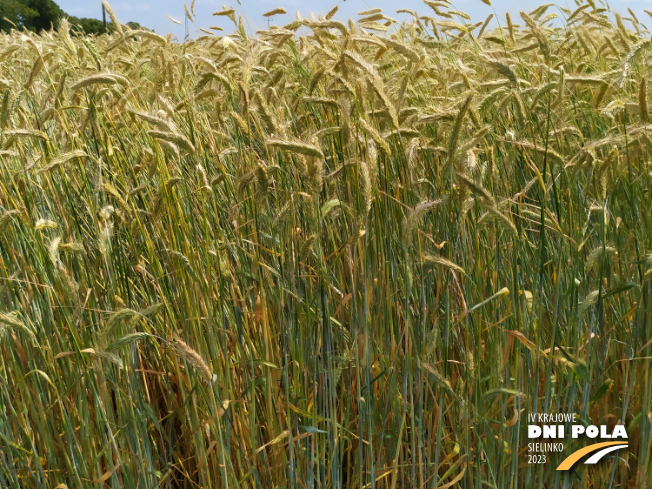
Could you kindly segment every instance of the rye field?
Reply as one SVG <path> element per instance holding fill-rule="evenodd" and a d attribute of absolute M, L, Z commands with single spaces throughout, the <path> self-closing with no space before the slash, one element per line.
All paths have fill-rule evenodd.
<path fill-rule="evenodd" d="M 38 34 L 14 30 L 0 40 L 0 488 L 442 489 L 651 488 L 652 375 L 652 209 L 651 32 L 632 14 L 620 17 L 589 0 L 570 10 L 549 5 L 476 24 L 444 0 L 426 1 L 420 12 L 368 10 L 347 23 L 330 12 L 249 34 L 232 8 L 216 13 L 233 21 L 233 33 L 210 32 L 185 42 L 121 25 L 109 8 L 115 32 L 97 37 L 79 37 L 64 20 L 58 29 Z M 564 453 L 550 453 L 546 464 L 527 464 L 527 415 L 556 412 L 577 414 L 584 424 L 626 425 L 629 446 L 604 463 L 556 472 Z"/>

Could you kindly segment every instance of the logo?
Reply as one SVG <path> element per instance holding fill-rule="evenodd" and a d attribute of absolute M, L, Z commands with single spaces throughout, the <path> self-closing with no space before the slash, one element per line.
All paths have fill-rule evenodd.
<path fill-rule="evenodd" d="M 563 414 L 529 413 L 528 439 L 544 439 L 550 442 L 534 442 L 528 443 L 529 458 L 527 463 L 546 463 L 546 452 L 561 452 L 565 449 L 563 441 L 566 436 L 566 426 L 570 425 L 570 431 L 569 435 L 571 439 L 578 439 L 582 437 L 592 439 L 599 438 L 599 442 L 593 443 L 570 454 L 557 467 L 556 471 L 568 471 L 579 461 L 586 456 L 592 455 L 583 462 L 590 465 L 598 463 L 605 455 L 628 446 L 627 435 L 624 425 L 617 424 L 610 433 L 607 425 L 593 425 L 585 426 L 578 423 L 577 414 Z M 617 439 L 615 438 L 623 438 L 619 441 L 601 441 Z M 541 425 L 532 423 L 544 423 Z"/>
<path fill-rule="evenodd" d="M 607 454 L 616 450 L 627 447 L 628 445 L 621 442 L 603 442 L 593 444 L 576 451 L 569 456 L 557 467 L 556 471 L 566 471 L 572 468 L 573 465 L 583 457 L 589 454 L 598 451 L 584 462 L 586 464 L 595 464 L 603 458 Z"/>

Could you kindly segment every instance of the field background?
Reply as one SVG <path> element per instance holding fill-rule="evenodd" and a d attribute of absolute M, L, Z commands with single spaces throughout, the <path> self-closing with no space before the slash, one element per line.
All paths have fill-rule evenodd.
<path fill-rule="evenodd" d="M 12 488 L 251 488 L 650 488 L 652 310 L 652 230 L 649 79 L 650 33 L 635 19 L 610 21 L 600 7 L 588 2 L 554 21 L 546 7 L 505 19 L 503 29 L 474 24 L 444 2 L 429 2 L 411 22 L 397 23 L 373 9 L 347 24 L 325 17 L 301 19 L 248 36 L 240 19 L 227 10 L 236 32 L 229 36 L 206 35 L 181 45 L 152 32 L 121 26 L 109 8 L 117 31 L 97 37 L 72 36 L 65 21 L 53 32 L 0 34 L 0 432 L 0 486 Z M 626 424 L 630 446 L 605 462 L 563 473 L 554 470 L 565 454 L 550 454 L 547 465 L 526 464 L 526 425 L 529 412 L 572 412 L 588 424 Z M 568 443 L 566 454 L 582 446 Z"/>

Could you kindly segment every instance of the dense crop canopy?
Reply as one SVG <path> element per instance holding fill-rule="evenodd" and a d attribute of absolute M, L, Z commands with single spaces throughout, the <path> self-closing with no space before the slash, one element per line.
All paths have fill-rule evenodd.
<path fill-rule="evenodd" d="M 71 37 L 66 22 L 53 32 L 0 34 L 0 407 L 0 487 L 228 487 L 289 488 L 525 487 L 576 487 L 575 473 L 555 474 L 556 453 L 545 466 L 526 465 L 522 457 L 527 412 L 576 412 L 586 425 L 620 421 L 628 426 L 629 446 L 617 463 L 578 469 L 584 487 L 645 487 L 650 481 L 651 348 L 652 146 L 648 89 L 650 34 L 637 18 L 612 22 L 591 0 L 573 12 L 545 6 L 495 28 L 493 20 L 475 25 L 441 1 L 426 2 L 431 17 L 399 13 L 402 24 L 375 9 L 346 24 L 330 16 L 302 19 L 249 36 L 231 11 L 237 32 L 223 37 L 208 35 L 180 44 L 152 32 L 122 26 L 109 36 Z"/>

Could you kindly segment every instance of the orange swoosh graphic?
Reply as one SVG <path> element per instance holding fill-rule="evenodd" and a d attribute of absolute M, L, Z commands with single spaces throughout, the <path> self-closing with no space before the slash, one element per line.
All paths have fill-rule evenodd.
<path fill-rule="evenodd" d="M 556 470 L 561 471 L 569 470 L 578 460 L 588 454 L 598 450 L 605 447 L 616 445 L 626 445 L 626 442 L 622 441 L 617 442 L 606 442 L 594 444 L 588 446 L 576 451 L 570 455 L 558 466 Z"/>

